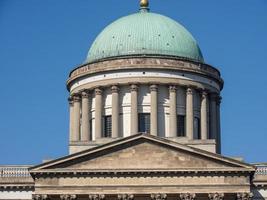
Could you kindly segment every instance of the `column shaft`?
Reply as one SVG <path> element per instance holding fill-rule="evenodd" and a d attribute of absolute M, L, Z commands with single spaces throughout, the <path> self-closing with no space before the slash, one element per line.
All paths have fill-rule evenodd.
<path fill-rule="evenodd" d="M 80 96 L 76 95 L 73 98 L 74 102 L 73 109 L 73 141 L 79 141 L 80 139 L 80 106 L 81 108 Z"/>
<path fill-rule="evenodd" d="M 102 90 L 98 88 L 96 88 L 95 91 L 95 139 L 98 139 L 102 137 Z"/>
<path fill-rule="evenodd" d="M 210 135 L 210 139 L 216 139 L 217 133 L 217 112 L 216 114 L 217 106 L 216 104 L 217 94 L 213 93 L 212 95 L 211 93 L 210 100 Z"/>
<path fill-rule="evenodd" d="M 204 90 L 202 93 L 201 104 L 201 139 L 203 140 L 207 140 L 208 138 L 207 118 L 207 112 L 208 114 L 207 105 L 207 94 Z"/>
<path fill-rule="evenodd" d="M 134 135 L 138 133 L 138 96 L 137 92 L 138 88 L 136 85 L 131 85 L 131 135 Z"/>
<path fill-rule="evenodd" d="M 74 105 L 73 98 L 71 97 L 68 99 L 69 103 L 69 117 L 70 115 L 69 122 L 69 139 L 70 143 L 72 141 L 74 141 L 74 137 L 73 122 L 73 118 L 74 120 L 73 115 L 73 103 Z"/>
<path fill-rule="evenodd" d="M 118 94 L 119 88 L 116 86 L 112 86 L 111 90 L 112 92 L 112 138 L 118 138 L 119 136 L 119 92 Z"/>
<path fill-rule="evenodd" d="M 177 104 L 177 96 L 176 92 L 177 90 L 176 86 L 170 86 L 169 89 L 169 98 L 170 104 L 169 108 L 170 118 L 170 137 L 177 137 Z"/>
<path fill-rule="evenodd" d="M 158 96 L 157 92 L 158 88 L 157 85 L 152 85 L 150 86 L 151 98 L 151 111 L 150 116 L 151 114 L 150 120 L 150 124 L 151 128 L 150 132 L 152 132 L 149 134 L 156 136 L 158 135 L 158 108 L 157 110 L 158 104 Z"/>
<path fill-rule="evenodd" d="M 216 112 L 217 122 L 217 153 L 219 153 L 220 155 L 221 151 L 221 133 L 220 118 L 220 111 L 221 97 L 218 97 L 217 100 Z"/>
<path fill-rule="evenodd" d="M 193 90 L 191 88 L 187 88 L 186 95 L 186 135 L 188 138 L 189 139 L 193 139 L 193 123 L 194 119 L 193 106 Z"/>
<path fill-rule="evenodd" d="M 89 141 L 89 133 L 90 129 L 89 118 L 89 95 L 86 91 L 82 92 L 82 128 L 81 137 L 81 141 Z"/>

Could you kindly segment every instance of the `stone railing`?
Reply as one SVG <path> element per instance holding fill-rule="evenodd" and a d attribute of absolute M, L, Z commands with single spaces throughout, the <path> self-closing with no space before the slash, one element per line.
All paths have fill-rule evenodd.
<path fill-rule="evenodd" d="M 0 166 L 0 178 L 5 178 L 22 177 L 30 177 L 30 174 L 28 170 L 30 166 Z"/>

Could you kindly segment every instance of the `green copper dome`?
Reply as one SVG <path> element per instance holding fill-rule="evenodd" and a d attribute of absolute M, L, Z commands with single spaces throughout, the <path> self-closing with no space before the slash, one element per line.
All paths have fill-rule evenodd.
<path fill-rule="evenodd" d="M 181 25 L 175 21 L 165 16 L 145 11 L 139 11 L 141 12 L 120 18 L 105 28 L 98 36 L 89 50 L 86 62 L 91 62 L 106 58 L 120 56 L 143 55 L 152 55 L 175 56 L 201 62 L 205 62 L 200 49 L 196 41 L 190 33 Z"/>

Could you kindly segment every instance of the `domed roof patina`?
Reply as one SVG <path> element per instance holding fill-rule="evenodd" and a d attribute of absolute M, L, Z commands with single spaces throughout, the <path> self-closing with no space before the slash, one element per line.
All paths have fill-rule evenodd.
<path fill-rule="evenodd" d="M 149 12 L 146 10 L 141 10 L 140 12 L 127 16 L 121 18 L 112 23 L 108 26 L 97 36 L 90 49 L 87 56 L 86 62 L 92 62 L 103 59 L 120 56 L 149 55 L 169 56 L 173 56 L 187 59 L 200 62 L 204 62 L 204 60 L 200 49 L 196 41 L 190 33 L 180 24 L 168 17 L 158 14 Z"/>

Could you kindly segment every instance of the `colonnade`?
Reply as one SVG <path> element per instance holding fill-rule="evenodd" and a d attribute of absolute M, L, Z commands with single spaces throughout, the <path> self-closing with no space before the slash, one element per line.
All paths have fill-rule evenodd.
<path fill-rule="evenodd" d="M 96 140 L 102 137 L 102 128 L 103 106 L 102 108 L 103 97 L 101 88 L 95 88 L 93 91 L 85 90 L 79 93 L 75 93 L 69 98 L 70 110 L 70 141 L 89 141 L 91 137 L 89 137 L 91 128 L 89 123 L 90 119 L 90 102 L 92 98 L 92 92 L 95 93 L 95 117 L 94 131 Z M 209 93 L 205 90 L 198 90 L 201 96 L 200 109 L 200 139 L 204 140 L 209 139 L 219 139 L 220 133 L 220 98 L 217 93 Z M 193 93 L 197 90 L 192 87 L 186 87 L 186 110 L 185 121 L 186 137 L 191 140 L 194 139 L 194 97 Z M 177 121 L 177 86 L 173 85 L 169 85 L 169 137 L 177 137 L 177 132 L 179 124 Z M 157 136 L 159 135 L 158 130 L 158 87 L 155 83 L 150 86 L 150 134 Z M 119 87 L 118 85 L 111 86 L 112 100 L 112 138 L 116 138 L 119 137 L 119 126 L 120 122 L 119 117 L 120 113 L 119 98 Z M 131 108 L 130 133 L 133 135 L 138 133 L 138 85 L 132 83 L 129 88 L 131 95 Z"/>

